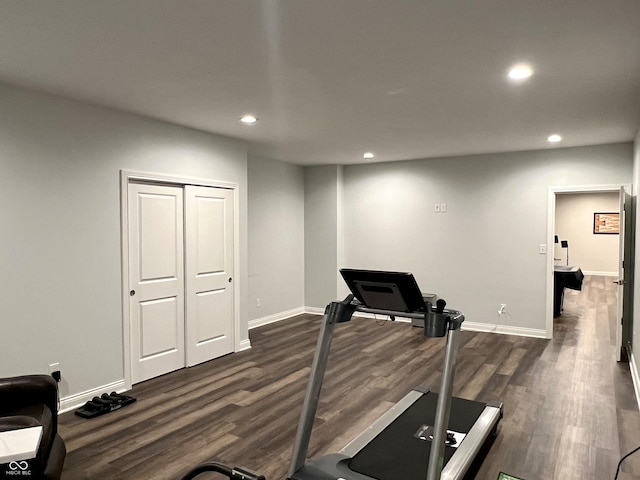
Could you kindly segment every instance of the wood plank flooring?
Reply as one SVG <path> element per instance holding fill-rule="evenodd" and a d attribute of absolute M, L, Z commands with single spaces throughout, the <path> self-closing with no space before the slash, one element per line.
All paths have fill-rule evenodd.
<path fill-rule="evenodd" d="M 268 480 L 284 480 L 320 323 L 318 316 L 303 315 L 250 331 L 252 349 L 136 385 L 130 393 L 139 401 L 118 411 L 91 420 L 82 419 L 69 412 L 60 416 L 60 431 L 68 450 L 62 480 L 89 479 L 107 480 L 176 479 L 198 463 L 210 459 L 248 467 L 266 475 Z M 615 291 L 609 277 L 586 277 L 582 292 L 566 290 L 564 314 L 555 321 L 553 341 L 486 333 L 463 332 L 456 372 L 454 394 L 463 398 L 504 401 L 505 414 L 498 436 L 476 478 L 496 480 L 500 470 L 527 480 L 594 480 L 613 479 L 619 457 L 640 445 L 640 418 L 628 366 L 614 362 Z M 444 341 L 423 338 L 420 330 L 405 323 L 355 319 L 336 328 L 329 365 L 310 448 L 310 456 L 337 451 L 415 385 L 439 386 Z M 619 480 L 640 479 L 640 452 L 625 461 Z M 215 474 L 202 474 L 199 480 L 222 478 Z"/>

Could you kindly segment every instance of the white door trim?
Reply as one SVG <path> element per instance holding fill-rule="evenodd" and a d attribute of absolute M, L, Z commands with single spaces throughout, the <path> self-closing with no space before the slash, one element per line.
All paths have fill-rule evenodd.
<path fill-rule="evenodd" d="M 548 196 L 547 251 L 547 272 L 546 295 L 546 338 L 550 339 L 553 338 L 553 318 L 554 270 L 553 251 L 554 239 L 556 199 L 556 195 L 560 193 L 619 193 L 621 186 L 631 192 L 631 184 L 604 184 L 602 185 L 581 185 L 549 187 Z"/>
<path fill-rule="evenodd" d="M 128 260 L 129 256 L 128 241 L 128 184 L 132 182 L 149 182 L 182 186 L 187 185 L 193 185 L 232 189 L 234 194 L 234 255 L 233 278 L 237 279 L 234 290 L 234 352 L 249 348 L 247 341 L 241 342 L 240 317 L 240 292 L 243 287 L 239 273 L 240 257 L 240 235 L 239 192 L 238 184 L 234 182 L 223 181 L 190 177 L 185 177 L 156 173 L 125 170 L 120 170 L 121 223 L 121 283 L 122 297 L 123 355 L 124 383 L 127 390 L 132 389 L 130 323 L 128 303 L 126 299 L 129 294 L 128 288 L 129 278 Z"/>

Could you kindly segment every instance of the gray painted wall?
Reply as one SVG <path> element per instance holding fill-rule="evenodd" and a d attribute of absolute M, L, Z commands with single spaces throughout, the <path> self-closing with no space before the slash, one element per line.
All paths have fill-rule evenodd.
<path fill-rule="evenodd" d="M 337 285 L 338 256 L 339 206 L 338 199 L 342 196 L 339 182 L 341 175 L 341 168 L 334 165 L 306 167 L 304 171 L 305 205 L 304 221 L 305 229 L 304 242 L 305 272 L 304 276 L 305 290 L 305 306 L 323 308 L 330 302 L 336 299 Z"/>
<path fill-rule="evenodd" d="M 560 243 L 554 245 L 554 257 L 561 259 L 555 262 L 556 265 L 566 265 L 567 253 L 568 249 L 570 265 L 578 265 L 585 274 L 593 274 L 618 275 L 619 235 L 593 233 L 593 217 L 595 212 L 617 212 L 620 208 L 619 193 L 572 193 L 556 195 L 556 203 L 555 232 L 561 240 L 567 240 L 569 249 L 563 248 Z"/>
<path fill-rule="evenodd" d="M 240 243 L 239 287 L 241 291 L 241 337 L 247 339 L 247 168 L 246 147 L 235 141 L 205 133 L 110 110 L 0 85 L 0 263 L 1 267 L 0 288 L 2 347 L 0 351 L 0 376 L 47 372 L 49 363 L 60 362 L 64 380 L 60 386 L 63 398 L 123 379 L 123 368 L 120 227 L 120 170 L 124 169 L 234 182 L 239 185 Z"/>
<path fill-rule="evenodd" d="M 347 166 L 344 170 L 345 263 L 348 267 L 413 271 L 423 291 L 437 294 L 446 299 L 451 307 L 462 310 L 470 322 L 496 324 L 499 304 L 506 303 L 509 314 L 505 320 L 508 326 L 545 331 L 547 257 L 539 253 L 539 245 L 547 243 L 551 232 L 547 232 L 549 186 L 631 183 L 632 174 L 632 143 L 561 149 L 365 165 Z M 447 203 L 447 213 L 434 213 L 435 203 Z"/>
<path fill-rule="evenodd" d="M 303 167 L 257 157 L 249 156 L 248 168 L 249 279 L 248 294 L 249 301 L 248 310 L 250 320 L 261 318 L 299 308 L 304 305 L 304 171 Z M 256 306 L 258 297 L 262 306 Z"/>

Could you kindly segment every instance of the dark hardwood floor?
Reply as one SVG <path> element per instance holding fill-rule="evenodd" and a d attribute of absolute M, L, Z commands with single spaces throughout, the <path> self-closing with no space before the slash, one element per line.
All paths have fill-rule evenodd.
<path fill-rule="evenodd" d="M 136 385 L 130 393 L 138 399 L 136 403 L 96 419 L 84 420 L 69 412 L 60 416 L 60 432 L 68 448 L 63 480 L 86 479 L 177 479 L 191 467 L 209 458 L 254 469 L 272 480 L 284 480 L 319 327 L 319 316 L 304 315 L 251 330 L 252 349 Z M 556 320 L 553 341 L 486 333 L 463 332 L 458 358 L 454 394 L 468 399 L 503 400 L 505 415 L 497 437 L 476 478 L 496 480 L 500 470 L 527 480 L 569 479 L 612 480 L 619 457 L 640 445 L 640 418 L 628 366 L 614 361 L 615 292 L 609 277 L 586 277 L 582 292 L 566 291 L 564 314 Z M 421 330 L 407 324 L 354 318 L 351 322 L 337 326 L 309 455 L 335 452 L 417 384 L 438 387 L 443 353 L 443 340 L 422 338 Z M 625 461 L 619 480 L 640 479 L 640 451 Z M 198 479 L 223 478 L 215 474 L 203 474 Z"/>

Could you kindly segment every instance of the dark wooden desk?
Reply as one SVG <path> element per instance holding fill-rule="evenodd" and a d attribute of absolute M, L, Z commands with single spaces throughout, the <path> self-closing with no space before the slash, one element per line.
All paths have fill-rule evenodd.
<path fill-rule="evenodd" d="M 567 288 L 578 290 L 582 290 L 582 282 L 584 278 L 584 274 L 579 267 L 571 266 L 554 266 L 554 318 L 562 314 L 563 305 L 564 289 Z"/>

